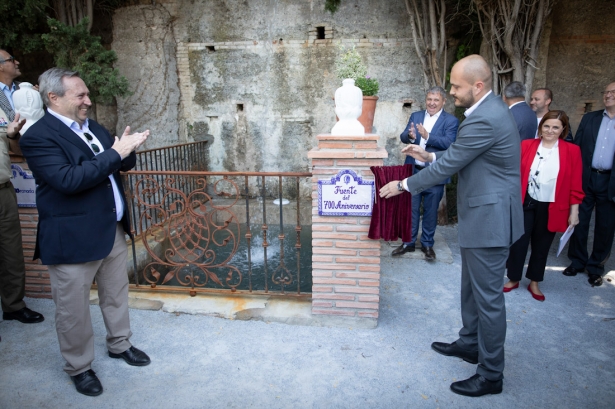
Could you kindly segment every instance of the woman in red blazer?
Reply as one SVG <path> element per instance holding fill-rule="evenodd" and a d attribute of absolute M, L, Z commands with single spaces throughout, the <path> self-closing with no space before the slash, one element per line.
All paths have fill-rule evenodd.
<path fill-rule="evenodd" d="M 556 232 L 564 232 L 567 228 L 578 224 L 578 205 L 582 202 L 584 195 L 582 188 L 582 161 L 579 147 L 562 139 L 569 133 L 569 120 L 564 111 L 549 111 L 542 119 L 538 127 L 539 139 L 524 140 L 521 144 L 521 179 L 525 234 L 510 247 L 507 276 L 509 280 L 504 286 L 504 293 L 518 288 L 530 241 L 532 249 L 526 275 L 531 281 L 527 288 L 536 300 L 544 301 L 545 297 L 539 288 L 539 282 L 543 281 L 548 253 Z"/>

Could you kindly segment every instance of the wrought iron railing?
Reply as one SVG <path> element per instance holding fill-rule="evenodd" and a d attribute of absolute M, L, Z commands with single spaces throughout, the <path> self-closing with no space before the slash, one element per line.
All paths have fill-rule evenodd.
<path fill-rule="evenodd" d="M 134 279 L 136 287 L 182 289 L 193 295 L 202 291 L 227 291 L 231 293 L 256 292 L 300 295 L 311 292 L 311 233 L 309 221 L 311 214 L 311 200 L 301 198 L 301 179 L 312 177 L 310 172 L 215 172 L 134 170 L 123 174 L 134 233 L 147 253 L 146 261 L 136 268 Z M 279 211 L 278 223 L 269 224 L 267 214 L 275 210 Z M 278 206 L 271 204 L 274 195 L 279 201 Z M 286 206 L 283 194 L 291 197 Z M 290 218 L 295 220 L 289 225 L 283 223 Z M 292 229 L 295 236 L 293 247 L 291 240 Z M 152 157 L 162 157 L 156 153 Z"/>
<path fill-rule="evenodd" d="M 207 141 L 201 141 L 190 143 L 181 144 L 165 147 L 146 150 L 137 152 L 137 163 L 134 170 L 153 171 L 206 171 L 208 152 L 208 145 Z"/>

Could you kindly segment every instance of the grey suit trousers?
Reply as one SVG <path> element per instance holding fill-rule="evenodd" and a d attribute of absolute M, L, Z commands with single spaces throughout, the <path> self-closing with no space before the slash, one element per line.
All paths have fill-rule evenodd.
<path fill-rule="evenodd" d="M 130 328 L 128 306 L 128 278 L 126 269 L 127 247 L 124 233 L 121 223 L 118 223 L 113 247 L 110 254 L 105 259 L 79 264 L 61 264 L 48 266 L 52 290 L 52 297 L 56 306 L 56 329 L 61 353 L 66 361 L 64 368 L 65 372 L 73 376 L 91 369 L 91 364 L 94 359 L 94 335 L 91 321 L 89 300 L 90 290 L 94 277 L 98 286 L 99 303 L 107 332 L 106 343 L 108 351 L 115 353 L 122 353 L 131 346 L 129 339 L 132 334 Z"/>
<path fill-rule="evenodd" d="M 509 247 L 479 248 L 460 248 L 462 263 L 461 290 L 461 311 L 463 328 L 459 331 L 459 339 L 455 342 L 462 348 L 474 351 L 478 350 L 478 358 L 479 362 L 476 373 L 490 380 L 499 380 L 503 378 L 504 362 L 504 345 L 506 334 L 506 321 L 505 298 L 502 290 L 505 267 L 509 252 Z"/>

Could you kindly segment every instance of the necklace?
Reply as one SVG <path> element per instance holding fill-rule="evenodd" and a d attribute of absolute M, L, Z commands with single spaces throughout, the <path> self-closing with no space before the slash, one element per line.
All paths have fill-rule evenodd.
<path fill-rule="evenodd" d="M 555 142 L 553 147 L 549 149 L 547 154 L 543 156 L 540 152 L 541 149 L 548 149 L 543 147 L 543 143 L 541 141 L 536 153 L 539 159 L 538 163 L 534 169 L 532 167 L 530 168 L 529 183 L 530 186 L 533 190 L 534 196 L 536 196 L 536 191 L 540 189 L 540 185 L 537 179 L 538 175 L 540 174 L 540 170 L 544 162 L 548 161 L 548 160 L 552 154 L 558 146 L 559 140 Z"/>

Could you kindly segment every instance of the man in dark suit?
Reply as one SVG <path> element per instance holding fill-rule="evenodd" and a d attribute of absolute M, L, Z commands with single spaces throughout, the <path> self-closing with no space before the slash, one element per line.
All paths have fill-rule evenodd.
<path fill-rule="evenodd" d="M 407 126 L 400 136 L 401 141 L 407 144 L 412 143 L 420 146 L 429 152 L 439 152 L 447 149 L 455 139 L 459 122 L 456 117 L 445 112 L 443 108 L 446 98 L 446 91 L 441 87 L 436 86 L 428 90 L 426 96 L 426 109 L 412 113 Z M 392 252 L 392 256 L 397 256 L 409 252 L 415 251 L 415 245 L 418 235 L 421 201 L 423 205 L 421 244 L 421 249 L 427 261 L 434 261 L 436 257 L 433 247 L 434 243 L 434 236 L 437 225 L 437 219 L 438 207 L 443 195 L 445 183 L 449 183 L 451 179 L 445 179 L 438 184 L 417 194 L 412 196 L 412 237 L 411 242 L 405 242 Z M 407 155 L 405 163 L 414 165 L 414 175 L 430 165 Z"/>
<path fill-rule="evenodd" d="M 507 105 L 508 105 L 517 125 L 521 140 L 530 139 L 535 139 L 537 128 L 536 114 L 525 101 L 525 95 L 526 89 L 525 85 L 518 81 L 513 81 L 505 87 L 502 98 Z"/>
<path fill-rule="evenodd" d="M 390 182 L 380 190 L 380 197 L 388 198 L 406 191 L 415 194 L 458 172 L 457 200 L 459 219 L 459 241 L 462 260 L 461 293 L 461 311 L 463 327 L 459 332 L 459 339 L 452 343 L 433 342 L 431 347 L 440 354 L 458 357 L 472 363 L 478 363 L 476 374 L 468 379 L 452 383 L 451 391 L 468 396 L 478 396 L 501 393 L 504 364 L 504 345 L 506 333 L 506 315 L 503 291 L 503 278 L 510 247 L 523 233 L 523 221 L 520 180 L 520 150 L 519 135 L 513 118 L 506 104 L 491 91 L 491 67 L 477 54 L 460 59 L 452 68 L 450 82 L 456 106 L 468 108 L 465 112 L 466 118 L 459 127 L 456 141 L 446 151 L 431 153 L 416 145 L 408 145 L 401 151 L 432 165 L 418 174 L 404 180 Z"/>
<path fill-rule="evenodd" d="M 134 150 L 146 140 L 149 131 L 131 134 L 128 126 L 121 139 L 114 138 L 101 126 L 87 117 L 91 104 L 87 87 L 77 72 L 53 68 L 40 75 L 39 82 L 41 96 L 48 109 L 44 117 L 34 124 L 20 140 L 21 149 L 35 178 L 37 185 L 36 195 L 39 218 L 34 259 L 39 258 L 48 267 L 54 301 L 56 305 L 56 328 L 61 352 L 66 362 L 64 369 L 71 377 L 78 392 L 91 396 L 99 395 L 104 390 L 91 367 L 94 356 L 94 338 L 90 315 L 89 292 L 94 278 L 98 286 L 99 302 L 107 332 L 106 342 L 110 357 L 124 359 L 129 365 L 142 366 L 150 363 L 149 357 L 129 343 L 131 335 L 128 307 L 128 279 L 126 270 L 127 250 L 125 233 L 131 234 L 124 192 L 119 172 L 131 169 L 137 160 Z"/>
<path fill-rule="evenodd" d="M 570 240 L 568 254 L 571 264 L 562 273 L 567 276 L 574 276 L 580 272 L 586 271 L 589 277 L 588 282 L 593 286 L 599 286 L 603 284 L 604 266 L 610 255 L 615 231 L 615 173 L 612 172 L 615 153 L 615 82 L 608 84 L 602 93 L 605 109 L 588 113 L 584 115 L 575 136 L 574 141 L 581 149 L 583 172 L 583 189 L 585 193 L 584 199 L 579 208 L 579 222 Z M 592 254 L 588 257 L 587 245 L 591 216 L 595 207 L 595 224 Z"/>

